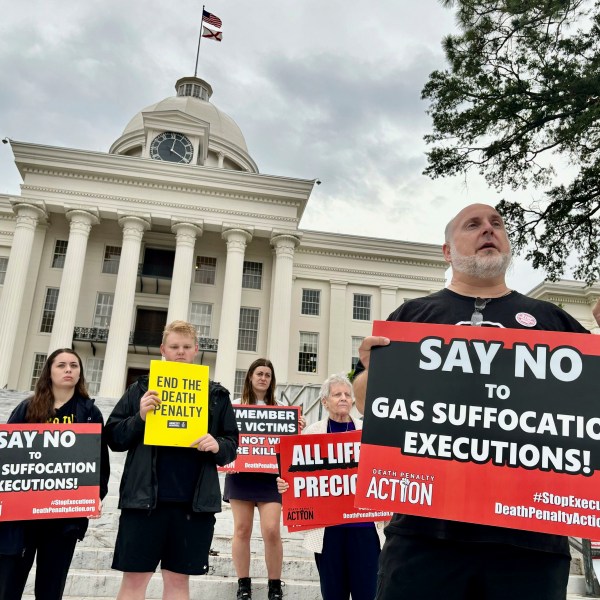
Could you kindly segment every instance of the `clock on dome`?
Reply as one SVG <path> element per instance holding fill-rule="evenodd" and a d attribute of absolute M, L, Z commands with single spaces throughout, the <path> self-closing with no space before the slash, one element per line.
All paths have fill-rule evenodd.
<path fill-rule="evenodd" d="M 193 146 L 189 139 L 183 134 L 176 132 L 163 132 L 153 139 L 150 146 L 150 156 L 152 159 L 187 164 L 191 162 L 193 155 Z"/>

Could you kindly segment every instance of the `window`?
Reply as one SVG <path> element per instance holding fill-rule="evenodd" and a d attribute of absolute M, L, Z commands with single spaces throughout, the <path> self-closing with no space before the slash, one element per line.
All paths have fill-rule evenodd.
<path fill-rule="evenodd" d="M 249 351 L 256 352 L 257 344 L 258 323 L 259 315 L 259 309 L 253 308 L 242 308 L 240 310 L 240 314 L 238 340 L 238 350 L 243 351 Z"/>
<path fill-rule="evenodd" d="M 359 359 L 358 349 L 364 338 L 365 337 L 356 337 L 352 336 L 352 348 L 351 353 L 352 351 L 351 364 L 351 369 L 354 369 Z"/>
<path fill-rule="evenodd" d="M 104 360 L 97 358 L 89 358 L 86 360 L 85 371 L 85 376 L 89 394 L 93 396 L 99 393 Z"/>
<path fill-rule="evenodd" d="M 353 305 L 353 319 L 358 320 L 365 320 L 369 321 L 371 318 L 371 295 L 354 294 Z"/>
<path fill-rule="evenodd" d="M 35 387 L 47 358 L 47 354 L 37 353 L 34 356 L 34 364 L 32 374 L 30 390 L 34 392 Z"/>
<path fill-rule="evenodd" d="M 47 333 L 51 333 L 52 331 L 56 308 L 59 290 L 58 288 L 48 288 L 47 291 L 44 306 L 40 331 Z"/>
<path fill-rule="evenodd" d="M 317 373 L 318 344 L 318 334 L 314 333 L 300 332 L 300 343 L 298 359 L 298 371 L 302 372 Z"/>
<path fill-rule="evenodd" d="M 64 266 L 67 249 L 68 244 L 68 240 L 56 240 L 52 262 L 52 268 L 63 268 Z"/>
<path fill-rule="evenodd" d="M 196 260 L 195 275 L 195 283 L 213 285 L 215 284 L 216 270 L 216 265 L 217 261 L 216 258 L 197 256 Z"/>
<path fill-rule="evenodd" d="M 8 259 L 7 257 L 0 257 L 0 285 L 4 284 L 6 272 L 7 271 Z"/>
<path fill-rule="evenodd" d="M 112 246 L 106 245 L 105 250 L 102 272 L 110 274 L 117 274 L 119 266 L 121 254 L 121 246 Z"/>
<path fill-rule="evenodd" d="M 190 322 L 195 325 L 198 332 L 199 337 L 211 338 L 212 312 L 212 304 L 192 302 L 190 310 Z"/>
<path fill-rule="evenodd" d="M 110 325 L 114 299 L 114 293 L 103 293 L 99 292 L 97 296 L 93 326 L 100 328 L 108 328 Z"/>
<path fill-rule="evenodd" d="M 306 315 L 314 315 L 318 316 L 320 313 L 320 290 L 306 289 L 302 289 L 302 295 L 301 314 Z"/>
<path fill-rule="evenodd" d="M 247 370 L 236 370 L 235 372 L 234 391 L 234 395 L 233 393 L 234 400 L 240 399 L 242 395 L 243 390 L 243 386 L 245 379 Z"/>
<path fill-rule="evenodd" d="M 141 272 L 142 276 L 146 276 L 154 279 L 172 279 L 174 266 L 175 255 L 175 251 L 168 249 L 145 247 L 143 254 L 143 262 L 141 266 Z"/>
<path fill-rule="evenodd" d="M 252 289 L 262 289 L 262 263 L 256 262 L 244 261 L 243 268 L 242 287 Z"/>

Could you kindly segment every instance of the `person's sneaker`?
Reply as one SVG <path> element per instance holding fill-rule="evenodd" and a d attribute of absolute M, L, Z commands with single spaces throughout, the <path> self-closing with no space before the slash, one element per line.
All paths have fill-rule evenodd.
<path fill-rule="evenodd" d="M 251 587 L 251 578 L 248 577 L 244 578 L 239 578 L 238 581 L 237 600 L 251 600 L 252 596 Z"/>
<path fill-rule="evenodd" d="M 283 596 L 282 588 L 285 584 L 280 580 L 268 579 L 268 600 L 282 600 Z"/>

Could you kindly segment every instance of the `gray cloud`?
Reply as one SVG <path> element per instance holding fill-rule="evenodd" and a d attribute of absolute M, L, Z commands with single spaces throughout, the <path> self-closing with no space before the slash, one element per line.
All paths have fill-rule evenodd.
<path fill-rule="evenodd" d="M 423 137 L 430 125 L 420 94 L 429 72 L 444 65 L 440 40 L 454 28 L 453 15 L 436 0 L 413 2 L 382 0 L 367 5 L 357 0 L 237 0 L 211 0 L 206 8 L 223 19 L 224 43 L 202 41 L 198 74 L 209 82 L 215 91 L 212 102 L 238 122 L 262 173 L 323 180 L 314 190 L 302 223 L 307 228 L 437 243 L 440 231 L 455 209 L 473 200 L 492 199 L 487 188 L 476 176 L 466 188 L 460 180 L 431 181 L 421 175 L 425 163 Z M 179 0 L 176 4 L 157 1 L 87 0 L 76 4 L 69 0 L 29 0 L 25 3 L 5 3 L 0 22 L 0 135 L 24 141 L 106 152 L 131 118 L 144 107 L 174 94 L 174 82 L 181 76 L 193 74 L 200 21 L 200 6 L 194 0 Z M 20 180 L 8 146 L 0 145 L 0 193 L 17 193 Z"/>
<path fill-rule="evenodd" d="M 287 169 L 288 173 L 307 178 L 318 177 L 327 182 L 329 194 L 339 193 L 350 199 L 373 202 L 377 187 L 373 180 L 385 179 L 390 185 L 404 177 L 420 172 L 424 166 L 421 139 L 428 121 L 419 95 L 424 79 L 424 63 L 435 64 L 436 58 L 425 47 L 419 54 L 419 59 L 400 65 L 382 65 L 375 61 L 348 61 L 343 55 L 315 54 L 299 59 L 283 56 L 270 57 L 262 66 L 261 79 L 268 88 L 269 103 L 263 104 L 264 95 L 249 96 L 241 111 L 237 107 L 236 118 L 242 124 L 251 151 L 258 157 L 261 169 L 270 173 L 280 173 Z M 264 155 L 268 162 L 259 160 Z"/>

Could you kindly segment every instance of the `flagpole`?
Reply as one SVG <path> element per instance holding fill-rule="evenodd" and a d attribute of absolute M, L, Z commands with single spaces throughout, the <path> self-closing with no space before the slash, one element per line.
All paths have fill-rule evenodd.
<path fill-rule="evenodd" d="M 204 15 L 205 5 L 203 5 L 202 8 L 199 37 L 197 49 L 196 63 L 195 66 L 194 77 L 197 77 L 197 71 L 199 58 L 200 46 L 202 37 L 203 23 L 203 19 Z"/>

